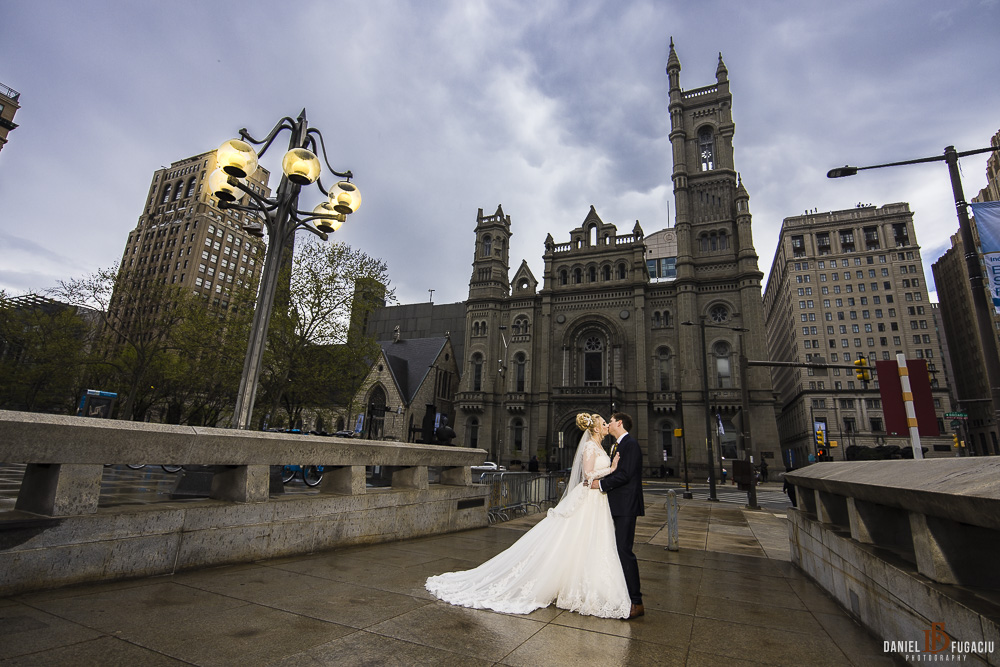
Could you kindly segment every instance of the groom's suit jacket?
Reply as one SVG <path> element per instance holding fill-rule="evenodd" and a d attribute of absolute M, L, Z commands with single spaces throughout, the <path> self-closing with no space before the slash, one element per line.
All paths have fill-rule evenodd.
<path fill-rule="evenodd" d="M 600 484 L 601 488 L 607 495 L 612 516 L 644 516 L 644 504 L 641 480 L 642 474 L 642 454 L 638 443 L 631 434 L 626 434 L 614 451 L 621 455 L 616 471 L 601 479 Z"/>

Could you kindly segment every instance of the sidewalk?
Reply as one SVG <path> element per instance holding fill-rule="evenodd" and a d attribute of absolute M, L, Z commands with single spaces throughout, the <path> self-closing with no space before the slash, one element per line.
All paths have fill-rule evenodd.
<path fill-rule="evenodd" d="M 743 510 L 737 505 L 680 499 L 680 552 L 666 552 L 665 509 L 661 499 L 647 499 L 649 506 L 637 525 L 636 546 L 647 614 L 630 622 L 586 617 L 550 607 L 522 617 L 450 606 L 435 600 L 422 587 L 427 575 L 476 566 L 512 543 L 543 515 L 534 515 L 492 527 L 422 539 L 346 549 L 293 558 L 198 571 L 173 576 L 71 588 L 0 599 L 0 658 L 4 665 L 382 665 L 690 665 L 900 665 L 882 652 L 882 641 L 867 634 L 845 612 L 790 564 L 785 516 L 775 512 Z"/>

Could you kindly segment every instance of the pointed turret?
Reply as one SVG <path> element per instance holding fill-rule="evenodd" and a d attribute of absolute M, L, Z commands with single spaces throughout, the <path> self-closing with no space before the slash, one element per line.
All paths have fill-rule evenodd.
<path fill-rule="evenodd" d="M 716 75 L 718 83 L 728 82 L 728 71 L 725 64 L 723 60 L 722 54 L 720 51 Z"/>

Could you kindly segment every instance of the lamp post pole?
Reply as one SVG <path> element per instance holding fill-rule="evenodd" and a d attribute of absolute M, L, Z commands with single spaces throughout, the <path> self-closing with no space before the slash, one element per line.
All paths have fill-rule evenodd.
<path fill-rule="evenodd" d="M 357 210 L 361 200 L 357 187 L 350 183 L 353 173 L 333 171 L 328 162 L 321 132 L 308 126 L 304 108 L 296 119 L 285 117 L 278 122 L 263 140 L 255 140 L 246 129 L 240 129 L 240 138 L 224 142 L 217 152 L 218 169 L 208 177 L 208 186 L 219 201 L 219 209 L 249 212 L 264 219 L 263 228 L 249 223 L 243 229 L 248 233 L 269 237 L 232 423 L 235 428 L 247 429 L 251 421 L 260 370 L 282 265 L 290 259 L 296 230 L 303 229 L 327 241 L 329 233 L 338 230 L 348 215 Z M 259 157 L 264 154 L 282 130 L 290 130 L 289 147 L 282 160 L 282 176 L 274 198 L 265 198 L 242 181 L 256 170 Z M 310 212 L 297 210 L 301 187 L 314 183 L 329 200 L 318 205 Z M 333 174 L 344 179 L 327 191 L 320 180 L 321 163 L 315 152 L 321 152 L 325 163 Z M 262 146 L 259 153 L 250 144 Z M 247 204 L 237 203 L 246 197 Z"/>
<path fill-rule="evenodd" d="M 744 338 L 745 329 L 733 329 L 739 332 L 738 340 L 739 348 L 740 381 L 741 391 L 741 409 L 742 413 L 741 426 L 744 443 L 744 455 L 750 466 L 751 479 L 748 494 L 748 509 L 760 509 L 757 502 L 756 487 L 756 477 L 753 470 L 754 446 L 751 431 L 748 368 L 748 360 L 745 353 Z"/>
<path fill-rule="evenodd" d="M 831 169 L 827 175 L 829 179 L 855 175 L 860 170 L 942 161 L 948 165 L 968 274 L 977 326 L 992 403 L 994 427 L 1000 426 L 1000 357 L 997 352 L 997 341 L 992 312 L 987 296 L 978 252 L 974 241 L 958 165 L 958 158 L 1000 150 L 995 146 L 959 152 L 952 146 L 947 146 L 943 155 L 863 167 L 848 166 Z"/>
<path fill-rule="evenodd" d="M 507 364 L 507 353 L 509 346 L 509 342 L 506 338 L 505 332 L 507 328 L 506 325 L 500 325 L 499 328 L 503 350 L 502 356 L 498 361 L 498 370 L 497 375 L 499 384 L 500 402 L 500 408 L 496 430 L 497 434 L 496 440 L 497 446 L 496 462 L 498 466 L 501 464 L 501 458 L 503 451 L 503 444 L 506 427 L 505 407 L 506 401 L 506 380 L 505 375 Z"/>
<path fill-rule="evenodd" d="M 718 502 L 716 483 L 714 454 L 712 443 L 712 418 L 710 406 L 708 376 L 707 349 L 705 326 L 706 328 L 705 315 L 699 319 L 702 359 L 702 380 L 705 409 L 706 446 L 709 480 L 710 500 Z M 694 326 L 693 322 L 687 321 L 680 324 Z"/>

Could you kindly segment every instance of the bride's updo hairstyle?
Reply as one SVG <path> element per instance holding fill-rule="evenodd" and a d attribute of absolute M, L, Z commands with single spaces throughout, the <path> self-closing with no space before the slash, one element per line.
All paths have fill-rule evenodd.
<path fill-rule="evenodd" d="M 581 431 L 592 431 L 597 427 L 598 423 L 599 415 L 586 413 L 579 413 L 576 418 L 576 424 Z"/>

